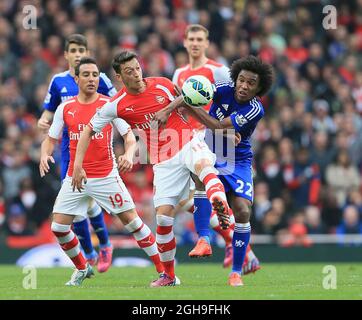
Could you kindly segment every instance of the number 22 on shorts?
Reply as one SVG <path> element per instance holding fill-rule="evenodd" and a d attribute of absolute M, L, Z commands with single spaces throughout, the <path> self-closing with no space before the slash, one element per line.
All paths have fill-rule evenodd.
<path fill-rule="evenodd" d="M 235 192 L 238 193 L 242 193 L 250 197 L 252 197 L 253 186 L 252 183 L 248 182 L 245 184 L 242 180 L 237 180 L 237 182 L 239 185 L 239 187 L 235 189 Z M 246 185 L 246 188 L 245 186 Z"/>

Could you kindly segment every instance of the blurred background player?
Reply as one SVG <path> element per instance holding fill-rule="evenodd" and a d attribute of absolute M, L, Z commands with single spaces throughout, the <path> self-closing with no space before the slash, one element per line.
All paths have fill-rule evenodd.
<path fill-rule="evenodd" d="M 210 130 L 206 131 L 206 140 L 217 156 L 215 167 L 219 172 L 219 177 L 223 184 L 231 207 L 235 216 L 235 226 L 232 243 L 233 249 L 233 258 L 232 271 L 229 276 L 228 283 L 232 286 L 243 286 L 241 277 L 242 267 L 250 237 L 251 231 L 250 222 L 251 208 L 253 200 L 253 181 L 252 166 L 253 154 L 251 148 L 250 138 L 255 129 L 258 122 L 264 115 L 264 109 L 258 97 L 267 93 L 273 84 L 273 71 L 272 66 L 263 62 L 254 56 L 236 60 L 232 65 L 230 73 L 232 81 L 228 82 L 215 83 L 216 92 L 214 92 L 213 103 L 208 114 L 203 108 L 196 108 L 188 106 L 180 96 L 163 111 L 164 116 L 156 117 L 159 122 L 164 123 L 168 113 L 178 107 L 187 107 L 190 114 L 213 131 L 220 129 L 222 135 L 228 129 L 233 129 L 240 134 L 241 140 L 235 147 L 235 157 L 234 162 L 225 163 L 224 153 L 230 144 L 227 137 L 223 136 L 223 146 L 219 150 L 214 147 L 214 134 L 220 134 L 220 132 L 209 134 Z"/>
<path fill-rule="evenodd" d="M 48 161 L 55 162 L 51 156 L 57 141 L 61 136 L 64 125 L 68 127 L 70 155 L 70 163 L 68 171 L 54 205 L 53 214 L 53 220 L 51 228 L 62 248 L 75 265 L 76 269 L 67 285 L 76 286 L 80 285 L 85 278 L 90 277 L 93 273 L 91 266 L 86 261 L 79 249 L 78 237 L 71 231 L 71 225 L 75 217 L 79 215 L 86 217 L 89 202 L 92 197 L 103 206 L 110 213 L 118 216 L 121 221 L 154 263 L 158 272 L 163 272 L 154 236 L 149 229 L 138 216 L 133 201 L 118 172 L 112 145 L 113 126 L 115 126 L 124 139 L 125 153 L 118 158 L 118 169 L 122 172 L 130 171 L 133 166 L 133 157 L 136 147 L 136 139 L 128 124 L 120 119 L 116 119 L 100 132 L 96 134 L 87 146 L 88 150 L 84 157 L 78 157 L 79 162 L 74 162 L 77 144 L 82 130 L 100 107 L 109 101 L 109 97 L 97 93 L 100 78 L 99 71 L 94 59 L 90 58 L 83 58 L 75 69 L 75 80 L 79 86 L 79 94 L 75 97 L 64 102 L 57 108 L 48 135 L 42 144 L 41 150 L 40 173 L 42 177 L 49 171 Z M 81 179 L 88 180 L 86 186 L 77 188 L 79 192 L 74 192 L 75 188 L 72 184 L 71 178 L 73 170 L 78 167 L 82 176 Z"/>
<path fill-rule="evenodd" d="M 116 55 L 112 64 L 118 78 L 124 85 L 117 95 L 93 117 L 89 125 L 84 130 L 78 145 L 77 156 L 79 149 L 83 150 L 81 155 L 85 154 L 85 146 L 90 139 L 92 131 L 100 132 L 102 128 L 117 117 L 122 118 L 134 128 L 139 130 L 141 139 L 145 140 L 153 167 L 154 175 L 154 205 L 156 209 L 156 216 L 157 226 L 156 239 L 165 273 L 160 275 L 160 278 L 151 283 L 152 287 L 172 286 L 176 285 L 175 268 L 176 241 L 173 230 L 174 220 L 174 207 L 182 200 L 188 198 L 190 186 L 190 172 L 195 173 L 206 186 L 208 198 L 217 214 L 221 224 L 226 227 L 229 225 L 228 205 L 223 186 L 214 167 L 215 156 L 210 150 L 203 139 L 196 135 L 185 119 L 177 112 L 172 112 L 163 128 L 152 128 L 153 118 L 156 112 L 165 108 L 174 98 L 176 94 L 173 83 L 165 77 L 153 77 L 143 78 L 143 73 L 136 54 L 128 51 L 124 51 Z M 81 183 L 80 179 L 75 179 L 75 185 Z"/>
<path fill-rule="evenodd" d="M 189 211 L 194 209 L 194 218 L 195 228 L 200 238 L 194 248 L 188 255 L 194 258 L 209 256 L 213 253 L 210 243 L 210 236 L 209 225 L 219 234 L 222 236 L 225 242 L 225 256 L 223 264 L 225 268 L 230 267 L 232 263 L 232 241 L 234 226 L 234 218 L 231 209 L 230 213 L 231 223 L 230 227 L 225 230 L 220 227 L 216 215 L 211 213 L 212 212 L 210 203 L 207 199 L 203 184 L 195 178 L 196 191 L 192 190 L 189 197 L 193 199 L 193 207 L 191 200 L 185 203 L 181 203 L 177 210 L 184 209 Z M 185 80 L 194 75 L 202 75 L 209 79 L 213 85 L 215 82 L 222 83 L 231 81 L 230 76 L 229 69 L 225 66 L 207 57 L 206 52 L 209 46 L 209 32 L 204 26 L 197 24 L 192 24 L 185 29 L 184 44 L 188 54 L 189 64 L 176 70 L 173 76 L 173 81 L 180 89 Z M 259 263 L 249 245 L 243 268 L 245 274 L 256 271 L 259 267 Z M 205 135 L 205 126 L 201 123 L 192 117 L 187 117 L 190 124 L 198 133 L 203 139 Z M 211 103 L 204 107 L 205 112 L 210 110 Z M 184 113 L 187 115 L 187 108 Z"/>
<path fill-rule="evenodd" d="M 48 88 L 48 92 L 43 105 L 44 110 L 38 122 L 38 127 L 47 132 L 53 119 L 54 113 L 61 103 L 77 95 L 79 90 L 75 78 L 75 69 L 82 57 L 89 55 L 87 39 L 82 34 L 72 34 L 66 40 L 65 45 L 64 56 L 69 65 L 69 70 L 54 75 Z M 92 226 L 99 240 L 100 251 L 99 252 L 99 257 L 92 244 L 88 221 L 85 216 L 79 216 L 74 219 L 74 230 L 78 237 L 87 259 L 92 266 L 98 263 L 98 272 L 106 272 L 111 265 L 113 249 L 109 240 L 108 232 L 105 224 L 102 209 L 93 201 L 91 201 L 88 210 L 88 216 Z M 65 125 L 61 145 L 61 160 L 60 169 L 61 180 L 65 179 L 70 157 L 69 152 L 69 141 L 67 128 Z M 100 78 L 98 92 L 107 96 L 112 96 L 116 94 L 116 90 L 113 86 L 110 80 L 104 73 L 100 73 Z"/>

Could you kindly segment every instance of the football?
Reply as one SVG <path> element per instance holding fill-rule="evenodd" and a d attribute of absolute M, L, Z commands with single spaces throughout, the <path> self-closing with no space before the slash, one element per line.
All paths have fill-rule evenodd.
<path fill-rule="evenodd" d="M 210 81 L 206 77 L 199 75 L 195 76 L 191 76 L 183 83 L 182 88 L 182 94 L 184 102 L 190 106 L 198 108 L 206 105 L 212 100 L 213 96 L 213 87 Z"/>

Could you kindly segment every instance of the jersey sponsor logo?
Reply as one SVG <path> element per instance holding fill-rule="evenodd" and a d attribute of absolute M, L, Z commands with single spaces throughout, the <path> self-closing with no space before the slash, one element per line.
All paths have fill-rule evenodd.
<path fill-rule="evenodd" d="M 130 107 L 126 107 L 125 109 L 126 111 L 130 111 L 134 112 L 134 107 L 132 106 Z"/>
<path fill-rule="evenodd" d="M 234 245 L 236 247 L 243 247 L 245 244 L 246 243 L 241 240 L 235 240 Z"/>
<path fill-rule="evenodd" d="M 222 107 L 227 111 L 228 111 L 229 105 L 227 104 L 222 104 Z"/>
<path fill-rule="evenodd" d="M 219 120 L 220 121 L 224 119 L 224 117 L 225 117 L 220 108 L 217 108 L 216 113 L 216 115 Z"/>
<path fill-rule="evenodd" d="M 163 96 L 156 96 L 156 100 L 159 104 L 163 104 L 165 101 L 165 97 Z"/>
<path fill-rule="evenodd" d="M 61 93 L 67 93 L 67 89 L 68 88 L 64 87 L 61 89 Z"/>
<path fill-rule="evenodd" d="M 235 118 L 236 123 L 241 127 L 242 126 L 248 122 L 249 121 L 245 118 L 244 117 L 243 115 L 237 115 Z"/>
<path fill-rule="evenodd" d="M 46 104 L 50 102 L 51 96 L 52 95 L 48 92 L 45 98 L 44 103 L 46 103 Z"/>
<path fill-rule="evenodd" d="M 62 102 L 63 102 L 69 99 L 75 97 L 73 96 L 62 96 L 61 98 Z"/>

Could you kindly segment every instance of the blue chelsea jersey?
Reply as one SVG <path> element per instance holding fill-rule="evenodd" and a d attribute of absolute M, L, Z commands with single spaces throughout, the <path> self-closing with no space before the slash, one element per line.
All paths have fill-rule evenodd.
<path fill-rule="evenodd" d="M 210 109 L 209 114 L 213 117 L 221 121 L 225 118 L 230 117 L 235 131 L 241 133 L 241 142 L 236 146 L 230 144 L 230 140 L 223 138 L 222 151 L 215 142 L 215 137 L 213 137 L 212 150 L 216 155 L 218 160 L 221 158 L 226 156 L 226 148 L 235 147 L 235 162 L 248 160 L 251 161 L 253 154 L 251 148 L 250 138 L 256 127 L 258 122 L 264 116 L 264 109 L 259 99 L 255 97 L 247 102 L 240 104 L 235 100 L 234 95 L 235 88 L 233 82 L 215 82 L 215 90 L 213 99 L 213 103 Z M 207 133 L 206 138 L 206 142 L 210 141 L 210 137 Z"/>
<path fill-rule="evenodd" d="M 58 106 L 63 102 L 77 95 L 79 91 L 78 86 L 74 79 L 68 70 L 64 72 L 54 75 L 49 85 L 48 92 L 43 104 L 43 108 L 51 112 L 55 112 Z M 107 96 L 114 96 L 117 92 L 113 85 L 111 81 L 104 73 L 100 73 L 99 86 L 97 92 Z M 61 157 L 63 161 L 69 161 L 70 157 L 69 152 L 69 139 L 67 129 L 68 128 L 64 127 L 62 138 L 61 151 Z"/>

